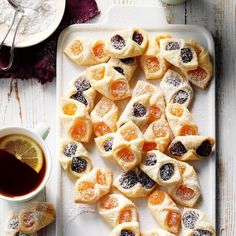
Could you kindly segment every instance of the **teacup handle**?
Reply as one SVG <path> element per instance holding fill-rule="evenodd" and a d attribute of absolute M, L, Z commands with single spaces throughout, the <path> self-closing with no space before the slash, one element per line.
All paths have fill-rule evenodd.
<path fill-rule="evenodd" d="M 34 132 L 44 140 L 46 139 L 48 135 L 50 130 L 50 126 L 46 123 L 40 123 L 34 128 Z"/>

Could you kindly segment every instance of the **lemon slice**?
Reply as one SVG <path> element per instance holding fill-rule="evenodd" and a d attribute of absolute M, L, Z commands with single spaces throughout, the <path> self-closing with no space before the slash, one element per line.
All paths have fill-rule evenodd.
<path fill-rule="evenodd" d="M 43 153 L 40 147 L 37 143 L 27 136 L 21 135 L 15 134 L 17 135 L 10 135 L 3 138 L 0 142 L 0 149 L 2 149 L 10 153 L 15 156 L 15 157 L 29 166 L 39 173 L 43 165 Z"/>

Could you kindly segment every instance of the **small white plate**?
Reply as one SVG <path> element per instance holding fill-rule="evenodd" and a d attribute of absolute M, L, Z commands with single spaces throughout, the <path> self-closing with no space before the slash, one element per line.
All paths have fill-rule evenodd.
<path fill-rule="evenodd" d="M 16 37 L 15 46 L 17 48 L 22 48 L 32 46 L 37 44 L 43 41 L 49 37 L 57 28 L 61 21 L 64 14 L 66 2 L 66 0 L 57 0 L 55 1 L 56 5 L 56 9 L 57 9 L 56 15 L 53 21 L 46 29 L 38 33 L 30 34 L 22 34 L 18 33 Z M 5 24 L 0 24 L 0 42 L 4 37 L 9 27 Z M 9 46 L 10 46 L 12 41 L 14 30 L 12 30 L 9 34 L 4 44 L 4 45 Z"/>

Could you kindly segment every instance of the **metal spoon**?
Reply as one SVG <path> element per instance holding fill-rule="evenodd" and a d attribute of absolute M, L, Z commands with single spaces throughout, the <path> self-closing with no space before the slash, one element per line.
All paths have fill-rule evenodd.
<path fill-rule="evenodd" d="M 8 0 L 9 3 L 15 10 L 14 16 L 11 24 L 7 32 L 0 45 L 0 51 L 2 47 L 14 24 L 18 14 L 19 15 L 20 15 L 19 21 L 18 22 L 14 33 L 12 42 L 10 50 L 10 59 L 8 65 L 6 67 L 0 68 L 0 70 L 2 70 L 6 71 L 10 69 L 13 63 L 14 56 L 14 52 L 15 40 L 18 29 L 24 15 L 24 8 L 22 7 L 17 3 L 13 0 Z"/>

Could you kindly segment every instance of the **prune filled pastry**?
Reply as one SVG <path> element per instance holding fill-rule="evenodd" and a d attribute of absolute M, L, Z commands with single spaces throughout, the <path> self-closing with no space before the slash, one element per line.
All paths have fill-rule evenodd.
<path fill-rule="evenodd" d="M 95 138 L 95 142 L 98 149 L 100 155 L 104 158 L 110 161 L 114 162 L 112 153 L 113 147 L 113 143 L 115 134 L 113 133 L 109 133 L 102 136 Z"/>
<path fill-rule="evenodd" d="M 97 206 L 98 212 L 110 225 L 114 227 L 117 225 L 124 223 L 133 222 L 137 222 L 138 220 L 138 211 L 134 203 L 127 198 L 121 194 L 108 194 L 106 195 L 100 199 Z"/>
<path fill-rule="evenodd" d="M 119 59 L 111 58 L 108 62 L 111 66 L 121 74 L 125 76 L 126 77 L 128 81 L 132 78 L 135 71 L 137 67 L 137 61 L 135 57 L 128 57 L 130 58 Z"/>
<path fill-rule="evenodd" d="M 62 139 L 60 143 L 60 163 L 63 168 L 71 177 L 75 178 L 79 178 L 90 171 L 91 171 L 92 167 L 92 164 L 91 159 L 89 154 L 81 143 L 75 141 L 70 139 Z"/>
<path fill-rule="evenodd" d="M 174 139 L 170 145 L 168 149 L 169 153 L 175 158 L 182 161 L 195 160 L 200 160 L 204 158 L 209 156 L 212 152 L 213 147 L 215 143 L 215 141 L 213 138 L 204 136 L 194 135 L 190 135 L 188 136 L 179 136 Z"/>
<path fill-rule="evenodd" d="M 163 191 L 157 189 L 151 193 L 148 197 L 148 206 L 153 216 L 162 228 L 172 233 L 177 234 L 179 231 L 181 223 L 181 213 L 179 209 L 174 202 L 169 196 L 168 194 Z"/>
<path fill-rule="evenodd" d="M 130 90 L 128 81 L 126 77 L 117 71 L 109 64 L 104 63 L 102 64 L 90 67 L 86 70 L 86 74 L 89 79 L 92 86 L 92 87 L 106 97 L 112 100 L 120 100 L 126 98 L 130 96 Z"/>
<path fill-rule="evenodd" d="M 216 234 L 214 227 L 209 222 L 208 218 L 205 213 L 197 209 L 189 208 L 185 208 L 182 214 L 182 221 L 183 235 L 186 236 L 196 236 L 194 235 L 201 236 L 215 236 Z"/>
<path fill-rule="evenodd" d="M 139 223 L 137 222 L 131 222 L 129 223 L 124 223 L 116 226 L 113 230 L 109 235 L 110 236 L 140 236 Z"/>
<path fill-rule="evenodd" d="M 95 107 L 90 114 L 93 125 L 94 132 L 96 136 L 102 136 L 108 133 L 110 133 L 116 131 L 116 125 L 118 118 L 118 108 L 114 102 L 105 97 L 101 97 L 103 98 L 97 103 Z"/>
<path fill-rule="evenodd" d="M 81 73 L 76 79 L 72 81 L 71 87 L 69 92 L 66 97 L 69 98 L 70 98 L 79 102 L 86 106 L 86 108 L 88 111 L 89 113 L 93 108 L 96 95 L 96 90 L 93 88 L 92 88 L 88 78 L 86 78 L 86 74 L 85 73 Z"/>
<path fill-rule="evenodd" d="M 50 203 L 46 202 L 32 202 L 23 207 L 19 213 L 19 231 L 23 233 L 28 234 L 34 233 L 45 227 L 50 224 L 55 220 L 56 214 L 54 206 Z"/>
<path fill-rule="evenodd" d="M 162 80 L 160 84 L 161 89 L 164 94 L 166 103 L 178 103 L 188 107 L 193 97 L 193 90 L 189 83 L 187 79 L 181 76 L 181 75 L 174 71 L 169 69 L 166 73 Z"/>
<path fill-rule="evenodd" d="M 138 198 L 147 196 L 155 187 L 156 186 L 156 182 L 154 181 L 147 175 L 142 171 L 135 169 L 136 170 L 131 170 L 127 172 L 124 172 L 120 175 L 116 179 L 113 184 L 118 190 L 128 197 L 133 198 Z"/>
<path fill-rule="evenodd" d="M 139 164 L 141 160 L 142 151 L 144 139 L 143 138 L 142 133 L 138 127 L 131 121 L 129 121 L 129 122 L 125 124 L 117 130 L 117 131 L 114 138 L 113 145 L 112 153 L 115 161 L 124 171 L 127 171 L 133 168 Z"/>
<path fill-rule="evenodd" d="M 92 123 L 88 113 L 85 106 L 82 104 L 74 100 L 65 98 L 61 100 L 61 122 L 63 126 L 67 132 L 69 138 L 73 139 L 79 142 L 89 142 L 90 139 L 92 134 Z"/>
<path fill-rule="evenodd" d="M 182 206 L 188 207 L 192 207 L 195 205 L 199 198 L 201 194 L 199 181 L 196 173 L 193 167 L 190 165 L 186 163 L 182 162 L 178 162 L 182 178 L 181 182 L 174 186 L 168 187 L 168 192 L 174 201 Z"/>
<path fill-rule="evenodd" d="M 109 60 L 110 56 L 107 55 L 104 49 L 105 45 L 105 41 L 101 40 L 91 40 L 87 38 L 78 37 L 69 44 L 64 51 L 65 54 L 73 61 L 79 65 L 84 65 L 88 66 L 89 65 L 93 65 L 106 62 Z"/>
<path fill-rule="evenodd" d="M 176 103 L 172 104 L 171 103 L 167 105 L 166 110 L 166 116 L 170 127 L 175 137 L 177 136 L 196 135 L 198 134 L 198 128 L 196 124 L 193 119 L 192 115 L 188 109 L 184 106 L 180 104 Z"/>
<path fill-rule="evenodd" d="M 205 89 L 209 83 L 212 78 L 213 69 L 208 50 L 195 41 L 193 40 L 188 40 L 186 43 L 192 46 L 195 50 L 197 54 L 199 64 L 197 68 L 193 70 L 182 70 L 188 80 L 194 85 L 202 89 Z"/>
<path fill-rule="evenodd" d="M 144 134 L 144 140 L 143 151 L 146 152 L 152 150 L 158 150 L 162 152 L 164 152 L 170 143 L 171 141 L 171 131 L 167 122 L 164 116 L 163 115 L 160 119 L 153 122 L 149 125 Z"/>
<path fill-rule="evenodd" d="M 141 170 L 146 173 L 149 177 L 162 186 L 172 186 L 177 184 L 182 181 L 180 180 L 182 179 L 181 174 L 179 168 L 178 161 L 175 160 L 156 150 L 154 150 L 146 153 L 142 160 L 142 161 L 140 165 Z"/>
<path fill-rule="evenodd" d="M 146 32 L 143 30 L 139 28 L 131 28 L 129 29 L 120 31 L 112 33 L 112 34 L 106 43 L 105 48 L 107 54 L 113 58 L 117 58 L 122 59 L 130 57 L 134 57 L 139 56 L 143 54 L 146 48 L 148 40 L 148 36 Z"/>
<path fill-rule="evenodd" d="M 161 229 L 153 229 L 155 230 L 151 230 L 146 232 L 142 232 L 141 235 L 142 236 L 175 236 L 175 235 L 165 230 Z"/>
<path fill-rule="evenodd" d="M 145 94 L 137 97 L 133 97 L 126 106 L 117 123 L 117 127 L 120 127 L 129 121 L 131 121 L 133 122 L 141 128 L 146 124 L 149 118 L 150 114 L 149 103 L 150 105 L 150 96 L 149 94 Z"/>
<path fill-rule="evenodd" d="M 99 168 L 95 168 L 90 172 L 84 175 L 79 179 L 77 181 L 75 185 L 75 189 L 76 193 L 75 200 L 76 203 L 93 203 L 97 202 L 100 198 L 110 192 L 111 187 L 112 183 L 112 171 L 104 169 Z"/>

